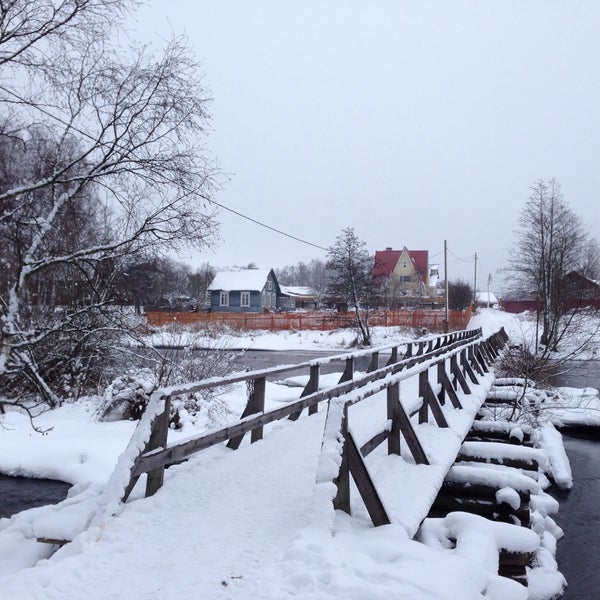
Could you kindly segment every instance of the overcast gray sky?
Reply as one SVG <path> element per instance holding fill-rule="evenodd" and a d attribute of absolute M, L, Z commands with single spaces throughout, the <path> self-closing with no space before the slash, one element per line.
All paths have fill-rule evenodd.
<path fill-rule="evenodd" d="M 600 238 L 600 1 L 470 0 L 360 0 L 271 0 L 152 0 L 136 16 L 136 38 L 153 39 L 173 33 L 186 33 L 204 66 L 205 82 L 212 94 L 212 129 L 206 144 L 232 178 L 215 198 L 219 203 L 320 246 L 330 246 L 341 229 L 351 225 L 372 252 L 386 247 L 430 250 L 431 262 L 442 261 L 443 239 L 449 241 L 449 278 L 473 278 L 473 254 L 478 252 L 481 284 L 490 272 L 498 290 L 518 217 L 535 179 L 559 179 L 566 199 L 595 235 Z M 221 267 L 253 261 L 262 267 L 276 267 L 326 256 L 323 251 L 277 235 L 229 213 L 220 212 L 222 244 L 194 259 Z"/>

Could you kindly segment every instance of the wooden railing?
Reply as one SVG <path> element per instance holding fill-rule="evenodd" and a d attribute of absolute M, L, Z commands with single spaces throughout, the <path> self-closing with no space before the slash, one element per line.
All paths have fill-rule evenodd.
<path fill-rule="evenodd" d="M 173 324 L 185 325 L 219 323 L 235 328 L 255 330 L 299 330 L 316 330 L 327 331 L 354 326 L 355 318 L 352 312 L 343 313 L 323 311 L 267 313 L 198 312 L 146 310 L 148 325 L 157 326 Z M 369 324 L 373 327 L 379 326 L 425 328 L 433 332 L 443 331 L 445 324 L 445 314 L 443 310 L 396 310 L 377 310 L 369 312 Z M 464 311 L 448 311 L 448 330 L 453 331 L 466 329 L 471 316 L 471 307 Z"/>
<path fill-rule="evenodd" d="M 165 467 L 183 460 L 194 453 L 223 442 L 230 448 L 237 449 L 246 433 L 250 433 L 252 443 L 263 438 L 264 425 L 282 419 L 297 419 L 305 408 L 310 415 L 317 412 L 319 403 L 334 399 L 341 404 L 343 417 L 340 427 L 346 437 L 344 457 L 337 482 L 338 492 L 334 505 L 345 510 L 349 507 L 349 473 L 362 484 L 358 486 L 375 524 L 386 521 L 368 484 L 368 475 L 356 455 L 365 456 L 382 443 L 388 441 L 388 453 L 399 453 L 401 433 L 417 463 L 426 464 L 427 459 L 409 419 L 418 413 L 420 422 L 429 419 L 429 412 L 441 428 L 446 424 L 440 405 L 448 398 L 456 408 L 461 407 L 455 390 L 460 386 L 464 393 L 469 393 L 469 380 L 474 383 L 496 356 L 507 338 L 503 330 L 484 340 L 481 329 L 452 333 L 402 345 L 392 345 L 324 358 L 299 364 L 287 365 L 160 389 L 154 392 L 125 452 L 120 459 L 108 487 L 119 495 L 112 503 L 126 500 L 141 475 L 147 473 L 146 496 L 152 495 L 162 486 Z M 167 444 L 168 425 L 171 397 L 247 381 L 251 392 L 245 409 L 238 423 L 171 445 Z M 386 389 L 388 401 L 388 419 L 379 432 L 358 449 L 347 430 L 347 407 Z M 265 412 L 266 377 L 306 368 L 309 372 L 309 380 L 298 401 Z M 399 381 L 419 374 L 419 395 L 422 400 L 417 410 L 407 414 L 399 400 Z M 326 389 L 319 389 L 320 367 L 335 362 L 343 362 L 344 369 L 338 384 Z M 369 365 L 366 373 L 357 377 L 353 371 L 356 358 L 369 356 Z M 427 370 L 436 367 L 440 390 L 434 393 L 427 376 Z M 379 365 L 382 353 L 390 354 L 384 366 Z M 447 360 L 453 382 L 446 369 Z M 353 391 L 351 400 L 344 396 Z"/>

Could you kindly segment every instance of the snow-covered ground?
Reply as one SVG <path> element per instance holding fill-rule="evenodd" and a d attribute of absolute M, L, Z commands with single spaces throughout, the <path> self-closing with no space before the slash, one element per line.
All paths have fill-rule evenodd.
<path fill-rule="evenodd" d="M 416 466 L 405 447 L 401 458 L 374 452 L 367 464 L 381 484 L 385 504 L 395 516 L 392 525 L 373 528 L 356 493 L 352 495 L 352 516 L 332 511 L 326 485 L 315 483 L 321 460 L 325 410 L 317 415 L 269 425 L 262 441 L 233 452 L 220 445 L 198 454 L 186 463 L 167 469 L 165 486 L 152 498 L 144 499 L 137 488 L 119 516 L 104 518 L 52 556 L 53 547 L 33 540 L 40 522 L 59 522 L 61 506 L 30 510 L 0 521 L 0 599 L 103 599 L 127 597 L 137 599 L 225 598 L 300 599 L 343 598 L 368 599 L 507 599 L 528 597 L 526 588 L 496 575 L 498 546 L 537 549 L 539 565 L 531 577 L 530 598 L 548 598 L 562 583 L 552 556 L 558 534 L 549 515 L 555 508 L 539 488 L 536 532 L 482 521 L 471 515 L 431 521 L 414 542 L 407 533 L 410 509 L 415 510 L 415 495 L 441 465 Z M 84 492 L 93 498 L 107 481 L 136 424 L 129 422 L 99 422 L 95 416 L 98 399 L 90 398 L 40 415 L 36 425 L 49 431 L 43 436 L 33 432 L 25 415 L 11 411 L 0 418 L 0 473 L 63 479 L 74 484 L 67 504 Z M 352 341 L 349 332 L 235 335 L 237 346 L 270 349 L 343 349 Z M 236 418 L 245 404 L 245 387 L 238 384 L 217 397 L 215 407 L 196 417 L 185 415 L 183 430 L 170 432 L 170 442 L 187 437 L 202 428 Z M 502 326 L 517 337 L 529 321 L 502 312 L 483 310 L 470 323 L 488 335 Z M 449 418 L 459 420 L 446 432 L 425 423 L 417 431 L 430 458 L 444 454 L 438 448 L 458 443 L 451 438 L 462 416 L 446 406 Z M 356 436 L 368 437 L 372 416 L 379 409 L 376 396 L 355 410 Z M 298 398 L 299 389 L 268 383 L 267 396 L 272 406 Z M 554 457 L 556 470 L 569 466 L 560 454 L 560 440 L 548 429 L 544 450 Z M 406 332 L 398 330 L 376 331 L 376 344 L 386 345 L 407 340 Z M 403 401 L 416 393 L 410 380 L 402 385 Z M 503 493 L 507 502 L 511 501 L 510 491 Z"/>

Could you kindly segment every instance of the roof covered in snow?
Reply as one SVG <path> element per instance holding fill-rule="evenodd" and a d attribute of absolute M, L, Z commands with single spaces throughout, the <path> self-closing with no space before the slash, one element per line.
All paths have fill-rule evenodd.
<path fill-rule="evenodd" d="M 481 303 L 486 304 L 489 302 L 491 304 L 497 304 L 498 300 L 494 293 L 485 291 L 486 292 L 477 292 L 476 299 L 477 303 Z"/>
<path fill-rule="evenodd" d="M 298 296 L 296 297 L 305 296 L 313 297 L 316 295 L 316 291 L 313 288 L 305 286 L 280 286 L 281 293 L 290 296 Z"/>
<path fill-rule="evenodd" d="M 245 269 L 247 270 L 227 271 L 218 271 L 208 290 L 224 290 L 228 291 L 237 290 L 245 290 L 249 291 L 256 290 L 261 291 L 264 287 L 268 277 L 272 270 L 270 269 Z"/>

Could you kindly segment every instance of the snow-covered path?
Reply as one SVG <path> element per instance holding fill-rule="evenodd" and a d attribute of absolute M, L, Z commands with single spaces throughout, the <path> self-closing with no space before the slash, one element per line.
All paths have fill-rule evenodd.
<path fill-rule="evenodd" d="M 60 552 L 54 559 L 24 575 L 19 573 L 1 586 L 6 598 L 26 598 L 97 599 L 122 598 L 126 584 L 128 597 L 143 598 L 217 598 L 284 597 L 285 592 L 279 588 L 285 573 L 278 572 L 282 556 L 310 518 L 316 464 L 321 442 L 324 413 L 315 417 L 273 427 L 266 440 L 233 452 L 222 446 L 203 452 L 188 462 L 167 470 L 167 484 L 152 498 L 131 502 L 118 518 L 111 520 L 103 530 L 90 532 L 82 548 L 66 547 L 61 553 L 72 555 L 62 561 Z"/>
<path fill-rule="evenodd" d="M 126 597 L 136 600 L 227 599 L 374 599 L 523 599 L 527 595 L 523 586 L 496 576 L 497 565 L 477 555 L 465 556 L 411 541 L 400 523 L 373 529 L 356 492 L 352 502 L 352 517 L 333 509 L 329 500 L 324 512 L 314 485 L 324 426 L 325 409 L 317 415 L 269 425 L 264 440 L 233 452 L 221 445 L 198 454 L 188 462 L 168 469 L 165 484 L 154 497 L 130 501 L 119 516 L 85 532 L 48 560 L 0 579 L 0 597 L 15 600 L 108 600 Z M 397 482 L 401 491 L 392 495 L 398 505 L 420 501 L 402 481 Z M 413 465 L 413 470 L 436 468 Z"/>

